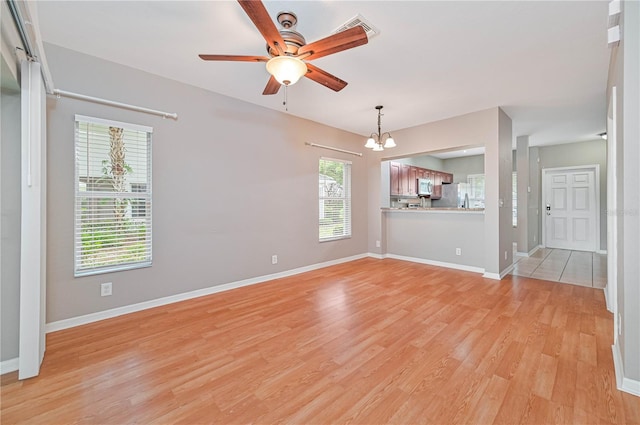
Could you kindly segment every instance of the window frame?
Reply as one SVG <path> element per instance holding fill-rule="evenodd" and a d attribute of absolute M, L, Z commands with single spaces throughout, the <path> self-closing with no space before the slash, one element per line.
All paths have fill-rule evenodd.
<path fill-rule="evenodd" d="M 320 157 L 318 161 L 318 184 L 320 181 L 320 166 L 322 161 L 331 161 L 343 164 L 343 184 L 344 196 L 338 197 L 330 197 L 322 196 L 319 190 L 318 195 L 318 209 L 317 213 L 318 221 L 318 241 L 321 243 L 352 238 L 352 187 L 351 183 L 352 177 L 352 162 L 347 160 L 325 157 Z M 344 203 L 345 214 L 343 218 L 343 224 L 345 231 L 340 235 L 325 237 L 321 237 L 323 227 L 320 216 L 320 212 L 324 210 L 324 202 L 329 199 L 336 200 L 342 200 Z"/>
<path fill-rule="evenodd" d="M 477 174 L 467 174 L 467 183 L 469 186 L 470 191 L 473 191 L 473 195 L 476 195 L 473 183 L 470 181 L 473 179 L 482 179 L 482 197 L 471 196 L 470 193 L 469 200 L 469 208 L 485 208 L 486 190 L 486 182 L 484 173 Z M 482 206 L 478 207 L 476 204 L 478 200 L 481 200 Z"/>
<path fill-rule="evenodd" d="M 152 210 L 152 150 L 153 128 L 141 125 L 80 115 L 75 115 L 74 124 L 74 214 L 73 234 L 74 238 L 73 256 L 74 266 L 74 277 L 80 277 L 120 271 L 151 267 L 153 262 L 152 237 L 153 233 Z M 81 140 L 81 125 L 95 125 L 122 128 L 125 132 L 130 131 L 146 133 L 146 154 L 143 158 L 146 162 L 146 183 L 147 190 L 143 192 L 123 192 L 96 190 L 91 191 L 81 190 L 80 155 L 79 151 L 82 143 L 87 143 L 86 150 L 90 149 L 91 141 Z M 129 200 L 128 206 L 129 218 L 138 222 L 144 222 L 143 260 L 131 261 L 105 265 L 87 266 L 82 264 L 83 250 L 82 242 L 83 234 L 82 225 L 84 221 L 82 215 L 83 202 L 94 199 L 98 202 L 108 199 L 125 199 Z M 142 219 L 133 217 L 134 204 L 138 203 L 142 198 L 145 203 L 145 215 Z M 85 176 L 85 187 L 90 179 L 95 179 L 97 176 Z M 132 185 L 140 183 L 128 182 Z M 92 210 L 91 214 L 95 214 Z"/>

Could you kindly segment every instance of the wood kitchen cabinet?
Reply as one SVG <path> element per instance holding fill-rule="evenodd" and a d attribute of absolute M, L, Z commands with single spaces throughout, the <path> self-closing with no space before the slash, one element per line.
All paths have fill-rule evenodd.
<path fill-rule="evenodd" d="M 406 196 L 410 195 L 409 194 L 409 175 L 411 166 L 407 164 L 401 164 L 400 174 L 401 194 L 401 195 Z"/>
<path fill-rule="evenodd" d="M 431 196 L 432 199 L 440 199 L 442 192 L 442 183 L 451 183 L 453 180 L 453 175 L 448 173 L 426 169 L 392 161 L 389 163 L 390 177 L 390 196 L 403 196 L 414 197 L 418 196 L 418 190 L 417 179 L 431 179 L 433 186 L 433 193 Z"/>
<path fill-rule="evenodd" d="M 390 162 L 390 195 L 402 195 L 401 172 L 401 163 Z"/>
<path fill-rule="evenodd" d="M 433 185 L 433 193 L 430 199 L 440 199 L 442 196 L 442 185 L 445 184 L 453 183 L 453 174 L 438 171 L 434 171 Z"/>
<path fill-rule="evenodd" d="M 442 195 L 442 191 L 443 173 L 438 171 L 434 171 L 433 187 L 433 191 L 431 197 L 431 199 L 440 199 Z"/>
<path fill-rule="evenodd" d="M 390 162 L 390 195 L 395 196 L 417 196 L 417 177 L 419 168 L 411 166 L 407 164 L 392 162 Z"/>
<path fill-rule="evenodd" d="M 410 166 L 408 171 L 408 175 L 407 184 L 408 190 L 407 192 L 408 196 L 417 196 L 417 187 L 418 169 L 420 168 L 416 167 Z"/>

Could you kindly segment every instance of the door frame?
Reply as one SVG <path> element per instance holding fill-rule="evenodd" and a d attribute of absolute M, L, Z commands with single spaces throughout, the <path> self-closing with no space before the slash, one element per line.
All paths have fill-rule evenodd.
<path fill-rule="evenodd" d="M 542 244 L 543 248 L 547 246 L 546 239 L 546 183 L 547 175 L 555 172 L 584 171 L 594 171 L 595 208 L 596 209 L 595 228 L 595 233 L 596 239 L 594 252 L 600 252 L 600 238 L 601 225 L 600 220 L 600 175 L 599 164 L 592 164 L 588 165 L 547 168 L 542 168 L 542 179 L 541 184 L 542 188 L 541 195 L 541 208 L 540 211 L 544 212 L 541 216 Z"/>
<path fill-rule="evenodd" d="M 608 270 L 607 281 L 605 292 L 608 310 L 614 314 L 614 344 L 617 344 L 618 336 L 618 323 L 617 287 L 618 283 L 617 264 L 618 227 L 617 218 L 617 162 L 617 86 L 611 87 L 611 96 L 609 100 L 607 126 L 607 207 L 607 266 Z"/>

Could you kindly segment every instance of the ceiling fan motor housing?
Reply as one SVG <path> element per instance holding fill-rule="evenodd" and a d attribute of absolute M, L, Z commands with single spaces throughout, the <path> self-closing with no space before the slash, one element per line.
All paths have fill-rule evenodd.
<path fill-rule="evenodd" d="M 285 42 L 285 46 L 283 48 L 286 54 L 295 55 L 297 54 L 299 48 L 306 44 L 306 40 L 300 33 L 295 30 L 297 23 L 297 16 L 292 12 L 286 11 L 278 12 L 277 20 L 283 28 L 279 32 Z M 280 53 L 276 52 L 267 45 L 266 47 L 268 54 L 272 57 L 276 56 Z"/>

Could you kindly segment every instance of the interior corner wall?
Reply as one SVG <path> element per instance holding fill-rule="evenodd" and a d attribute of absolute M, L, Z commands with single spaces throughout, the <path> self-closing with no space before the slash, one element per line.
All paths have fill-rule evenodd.
<path fill-rule="evenodd" d="M 527 252 L 530 252 L 540 245 L 542 240 L 541 233 L 541 217 L 540 213 L 541 191 L 541 178 L 540 153 L 538 147 L 531 147 L 529 150 L 529 182 L 531 189 L 528 199 L 527 221 L 528 243 Z"/>
<path fill-rule="evenodd" d="M 501 275 L 513 264 L 513 240 L 512 210 L 513 200 L 512 194 L 513 188 L 512 180 L 513 166 L 513 144 L 512 121 L 510 117 L 500 108 L 498 108 L 498 136 L 499 158 L 499 197 L 498 201 L 499 213 L 499 250 L 498 255 L 500 260 L 499 271 Z"/>
<path fill-rule="evenodd" d="M 0 361 L 7 361 L 18 358 L 19 338 L 20 268 L 21 188 L 21 96 L 20 92 L 14 89 L 7 90 L 3 86 L 0 98 L 1 138 L 0 156 L 1 214 L 1 238 L 0 291 L 1 295 L 0 318 Z"/>
<path fill-rule="evenodd" d="M 121 65 L 45 43 L 50 69 L 58 89 L 178 113 L 176 120 L 69 98 L 48 97 L 48 282 L 47 319 L 49 323 L 134 304 L 367 253 L 368 228 L 367 207 L 369 201 L 367 160 L 353 155 L 306 146 L 305 142 L 311 141 L 348 150 L 363 151 L 361 136 L 244 102 Z M 74 114 L 149 126 L 153 128 L 153 267 L 75 278 L 73 269 L 74 205 Z M 352 161 L 352 238 L 320 243 L 318 239 L 318 162 L 321 156 Z M 104 282 L 113 282 L 113 296 L 101 297 L 99 285 Z M 278 254 L 278 264 L 272 266 L 271 257 Z"/>
<path fill-rule="evenodd" d="M 529 155 L 529 136 L 518 136 L 516 139 L 516 149 L 515 154 L 516 158 L 517 188 L 517 240 L 517 251 L 521 253 L 529 253 L 529 228 L 528 217 L 530 192 L 528 190 L 530 186 L 529 179 L 530 174 L 529 171 L 530 160 Z"/>

